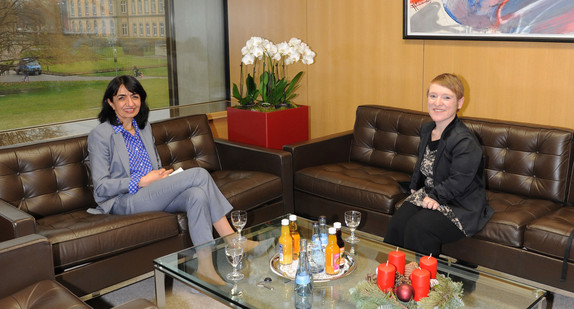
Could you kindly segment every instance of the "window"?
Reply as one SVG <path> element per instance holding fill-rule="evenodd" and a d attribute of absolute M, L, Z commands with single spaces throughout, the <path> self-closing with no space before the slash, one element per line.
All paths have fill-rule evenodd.
<path fill-rule="evenodd" d="M 142 5 L 142 0 L 138 0 L 138 14 L 142 14 L 143 10 Z"/>
<path fill-rule="evenodd" d="M 145 0 L 144 5 L 144 10 L 146 14 L 149 13 L 149 0 Z"/>
<path fill-rule="evenodd" d="M 201 113 L 224 110 L 227 104 L 229 82 L 226 77 L 224 0 L 160 0 L 67 0 L 55 6 L 53 1 L 19 1 L 22 7 L 10 13 L 16 16 L 19 23 L 29 25 L 29 30 L 21 34 L 17 42 L 23 47 L 10 49 L 9 59 L 36 58 L 42 67 L 42 74 L 30 76 L 30 83 L 21 83 L 22 77 L 14 73 L 0 76 L 0 83 L 10 82 L 16 91 L 3 93 L 0 117 L 0 146 L 23 141 L 19 132 L 19 141 L 6 139 L 6 133 L 16 128 L 20 132 L 34 132 L 29 141 L 81 134 L 73 130 L 89 130 L 99 111 L 99 102 L 109 80 L 114 76 L 124 74 L 134 74 L 132 69 L 135 64 L 143 71 L 146 78 L 141 80 L 148 93 L 148 102 L 154 114 L 154 120 L 170 117 L 169 106 L 190 104 L 197 106 L 194 113 Z M 144 5 L 156 14 L 138 14 L 138 5 L 144 10 Z M 205 24 L 207 27 L 193 27 L 192 24 Z M 122 14 L 112 15 L 114 7 Z M 76 75 L 82 75 L 81 79 L 69 80 Z M 33 130 L 44 130 L 41 137 Z M 61 128 L 68 125 L 72 131 Z M 24 112 L 27 117 L 19 117 Z M 85 126 L 84 121 L 91 123 Z"/>

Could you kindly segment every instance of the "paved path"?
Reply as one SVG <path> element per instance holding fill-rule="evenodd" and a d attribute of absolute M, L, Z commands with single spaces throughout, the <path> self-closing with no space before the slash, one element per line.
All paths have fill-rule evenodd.
<path fill-rule="evenodd" d="M 76 76 L 78 75 L 66 76 L 52 75 L 44 73 L 40 75 L 29 75 L 29 82 L 40 81 L 74 81 L 97 80 L 110 80 L 113 78 L 109 76 Z M 7 75 L 0 76 L 0 82 L 23 82 L 24 76 L 23 74 L 18 75 L 13 71 L 9 71 Z M 165 77 L 145 76 L 139 79 L 156 78 L 167 78 Z"/>

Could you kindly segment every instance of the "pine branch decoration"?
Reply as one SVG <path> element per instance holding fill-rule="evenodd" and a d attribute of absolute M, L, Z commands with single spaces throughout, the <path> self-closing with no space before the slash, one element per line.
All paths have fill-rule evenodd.
<path fill-rule="evenodd" d="M 460 308 L 464 307 L 464 303 L 462 300 L 463 291 L 462 286 L 462 282 L 454 282 L 441 274 L 437 274 L 438 284 L 432 289 L 427 297 L 420 300 L 419 303 L 420 308 L 426 309 L 439 308 Z"/>

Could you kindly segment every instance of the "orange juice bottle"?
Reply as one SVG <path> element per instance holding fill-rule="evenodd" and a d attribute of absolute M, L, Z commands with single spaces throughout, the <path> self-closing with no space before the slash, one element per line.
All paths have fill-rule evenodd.
<path fill-rule="evenodd" d="M 292 214 L 290 215 L 289 216 L 289 224 L 290 234 L 292 238 L 293 242 L 293 260 L 297 260 L 299 255 L 300 247 L 300 235 L 298 231 L 298 227 L 296 222 L 297 218 L 297 216 L 293 214 Z"/>
<path fill-rule="evenodd" d="M 328 229 L 328 243 L 325 249 L 325 272 L 329 275 L 335 275 L 339 273 L 339 263 L 340 249 L 337 244 L 336 229 L 332 227 Z"/>
<path fill-rule="evenodd" d="M 287 265 L 291 264 L 293 259 L 293 241 L 290 234 L 289 225 L 289 219 L 282 219 L 281 224 L 282 224 L 281 231 L 281 235 L 279 238 L 278 244 L 279 254 L 279 258 L 280 264 Z"/>

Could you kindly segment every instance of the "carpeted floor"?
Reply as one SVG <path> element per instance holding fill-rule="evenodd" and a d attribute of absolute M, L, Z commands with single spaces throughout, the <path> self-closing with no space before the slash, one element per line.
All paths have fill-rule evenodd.
<path fill-rule="evenodd" d="M 89 305 L 96 309 L 107 309 L 127 302 L 137 298 L 145 298 L 155 303 L 155 285 L 153 277 L 152 277 L 94 299 L 87 301 Z M 177 281 L 175 279 L 173 285 L 166 289 L 166 308 L 175 308 L 179 309 L 188 308 L 202 308 L 227 309 L 229 307 L 220 303 L 205 295 Z"/>
<path fill-rule="evenodd" d="M 183 284 L 175 279 L 171 288 L 166 289 L 166 309 L 172 309 L 202 308 L 225 309 L 229 307 Z M 137 298 L 145 298 L 155 302 L 155 287 L 153 277 L 152 277 L 94 299 L 88 301 L 89 305 L 96 309 L 107 309 L 124 303 Z M 574 308 L 574 299 L 558 294 L 551 294 L 548 300 L 546 307 L 541 307 L 541 309 L 569 309 Z"/>

